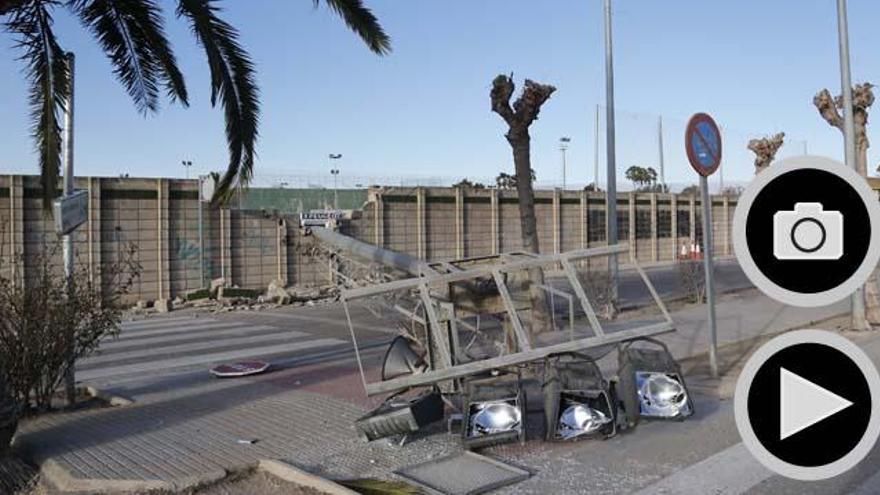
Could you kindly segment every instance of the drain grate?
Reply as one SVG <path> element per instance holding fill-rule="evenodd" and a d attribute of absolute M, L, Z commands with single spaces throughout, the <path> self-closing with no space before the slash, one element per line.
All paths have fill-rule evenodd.
<path fill-rule="evenodd" d="M 432 493 L 446 495 L 472 495 L 482 493 L 525 480 L 529 477 L 530 473 L 524 470 L 472 452 L 467 451 L 462 453 L 429 461 L 400 469 L 395 473 L 427 489 Z"/>

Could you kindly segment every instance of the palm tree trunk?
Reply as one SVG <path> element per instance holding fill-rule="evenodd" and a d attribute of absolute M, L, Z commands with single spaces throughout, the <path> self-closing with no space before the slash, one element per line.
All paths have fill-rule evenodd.
<path fill-rule="evenodd" d="M 530 159 L 530 137 L 527 130 L 521 130 L 516 132 L 512 129 L 507 133 L 507 138 L 512 147 L 517 183 L 517 189 L 521 223 L 521 235 L 524 251 L 531 253 L 539 254 L 540 250 L 535 211 L 535 206 Z M 550 309 L 548 305 L 546 294 L 540 286 L 544 284 L 544 273 L 540 267 L 535 267 L 528 270 L 529 280 L 529 296 L 532 309 L 531 314 L 532 325 L 531 330 L 533 334 L 541 333 L 550 329 Z"/>

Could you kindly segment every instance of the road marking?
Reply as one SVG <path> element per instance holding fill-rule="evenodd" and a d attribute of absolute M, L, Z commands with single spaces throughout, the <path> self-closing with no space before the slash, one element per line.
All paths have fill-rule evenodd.
<path fill-rule="evenodd" d="M 80 364 L 93 365 L 120 360 L 187 352 L 209 350 L 217 348 L 236 345 L 240 347 L 251 344 L 257 344 L 266 342 L 277 341 L 280 345 L 283 341 L 312 335 L 307 333 L 298 331 L 286 331 L 282 332 L 261 335 L 236 337 L 225 339 L 210 338 L 200 342 L 163 347 L 149 346 L 145 349 L 136 347 L 129 351 L 102 353 L 80 360 Z"/>
<path fill-rule="evenodd" d="M 261 316 L 269 316 L 296 320 L 306 322 L 325 323 L 340 326 L 348 329 L 348 325 L 342 315 L 338 318 L 333 318 L 286 313 L 261 313 Z M 355 331 L 362 330 L 371 330 L 386 333 L 392 333 L 397 332 L 390 326 L 383 327 L 367 324 L 354 323 L 354 327 Z"/>
<path fill-rule="evenodd" d="M 636 495 L 651 495 L 656 494 L 675 495 L 740 495 L 775 474 L 758 462 L 741 442 L 730 447 L 702 460 L 636 492 Z"/>
<path fill-rule="evenodd" d="M 204 318 L 197 318 L 190 316 L 181 316 L 179 317 L 158 318 L 139 320 L 130 320 L 121 322 L 121 326 L 126 329 L 132 329 L 149 328 L 155 326 L 159 326 L 177 322 L 178 323 L 186 321 L 215 321 L 215 320 Z"/>
<path fill-rule="evenodd" d="M 126 328 L 121 329 L 118 339 L 137 339 L 143 337 L 166 334 L 189 333 L 205 329 L 220 328 L 227 328 L 235 326 L 242 327 L 246 326 L 240 322 L 228 321 L 223 322 L 209 322 L 199 323 L 187 326 L 172 326 L 153 328 L 146 330 L 130 330 Z"/>
<path fill-rule="evenodd" d="M 171 368 L 182 368 L 197 365 L 208 365 L 221 362 L 288 353 L 344 343 L 341 339 L 326 338 L 309 341 L 237 350 L 216 353 L 182 357 L 155 361 L 87 370 L 77 373 L 77 378 L 84 381 L 120 375 L 169 370 Z"/>
<path fill-rule="evenodd" d="M 236 326 L 229 328 L 225 328 L 218 330 L 209 329 L 196 332 L 178 332 L 173 335 L 162 335 L 141 339 L 113 339 L 103 342 L 98 349 L 102 350 L 125 348 L 135 348 L 147 345 L 159 345 L 178 341 L 194 339 L 216 339 L 220 337 L 235 335 L 241 336 L 262 331 L 274 331 L 278 333 L 291 332 L 291 330 L 285 330 L 277 327 L 265 325 L 259 325 L 248 327 Z"/>

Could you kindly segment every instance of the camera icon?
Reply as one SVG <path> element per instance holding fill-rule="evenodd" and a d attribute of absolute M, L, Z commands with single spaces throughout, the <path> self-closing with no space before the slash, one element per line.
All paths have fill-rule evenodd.
<path fill-rule="evenodd" d="M 838 211 L 824 211 L 822 203 L 796 203 L 793 211 L 779 211 L 774 214 L 773 223 L 773 252 L 775 257 L 780 260 L 837 260 L 843 256 L 843 214 Z"/>

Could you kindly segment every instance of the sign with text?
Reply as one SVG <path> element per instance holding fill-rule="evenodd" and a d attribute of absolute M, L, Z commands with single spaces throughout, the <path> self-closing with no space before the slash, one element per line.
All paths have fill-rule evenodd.
<path fill-rule="evenodd" d="M 300 213 L 300 226 L 305 227 L 314 226 L 327 227 L 332 225 L 345 217 L 345 212 L 342 210 L 337 210 L 327 209 L 325 210 L 312 210 L 308 212 Z"/>
<path fill-rule="evenodd" d="M 70 195 L 59 198 L 54 203 L 54 215 L 56 230 L 60 235 L 66 235 L 72 232 L 79 226 L 88 220 L 88 192 L 84 190 L 79 190 Z"/>

